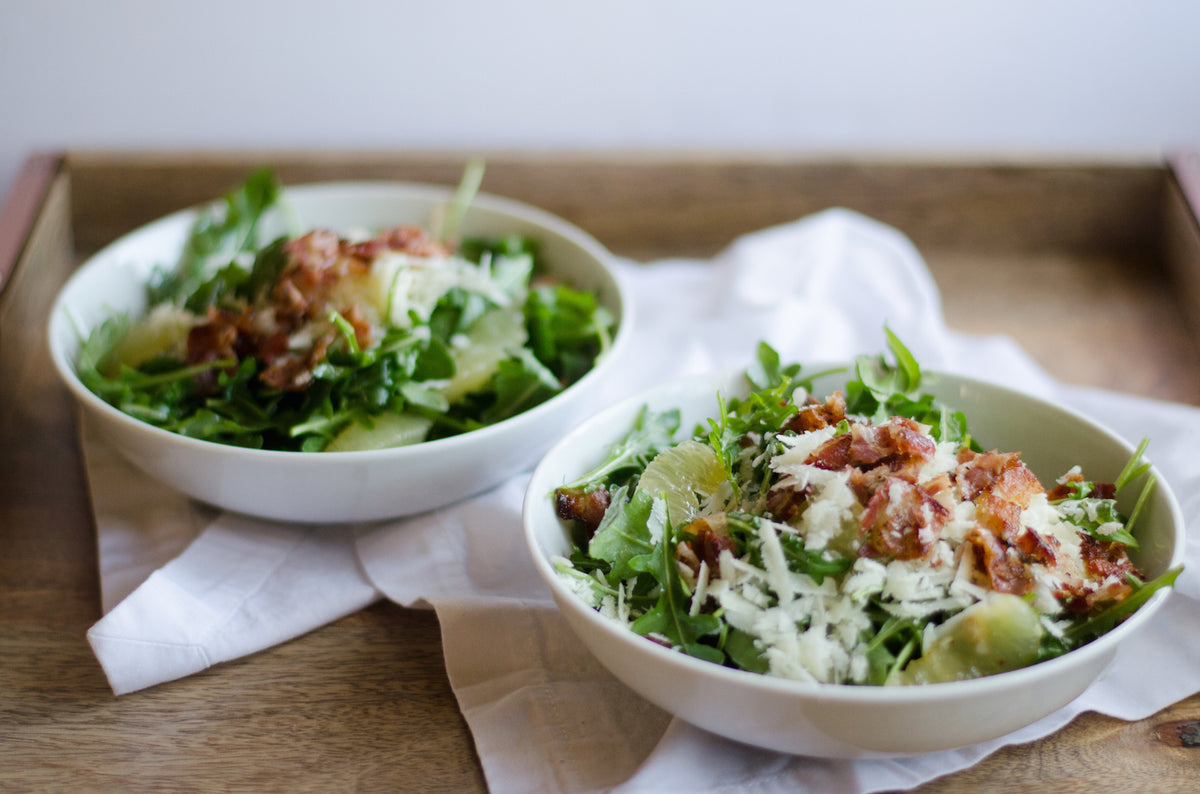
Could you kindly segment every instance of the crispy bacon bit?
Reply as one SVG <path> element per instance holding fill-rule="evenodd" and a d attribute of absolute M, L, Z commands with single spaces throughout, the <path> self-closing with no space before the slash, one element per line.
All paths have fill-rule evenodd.
<path fill-rule="evenodd" d="M 342 250 L 345 254 L 370 261 L 387 252 L 398 252 L 420 257 L 434 257 L 447 256 L 451 250 L 443 243 L 430 239 L 422 228 L 411 226 L 398 226 L 384 232 L 370 240 L 353 244 L 346 244 Z"/>
<path fill-rule="evenodd" d="M 918 466 L 932 459 L 936 451 L 936 443 L 929 437 L 921 432 L 920 426 L 911 419 L 896 417 L 884 424 L 875 426 L 857 424 L 851 427 L 851 434 L 854 440 L 850 454 L 856 465 L 863 468 L 879 465 L 898 473 L 908 468 Z"/>
<path fill-rule="evenodd" d="M 1033 590 L 1033 577 L 1027 566 L 1016 549 L 1004 544 L 992 533 L 984 529 L 976 528 L 968 533 L 965 539 L 965 545 L 969 552 L 974 551 L 975 568 L 986 575 L 989 587 L 998 592 L 1023 595 Z"/>
<path fill-rule="evenodd" d="M 1123 546 L 1111 541 L 1100 540 L 1081 534 L 1081 556 L 1085 570 L 1100 581 L 1080 581 L 1066 584 L 1057 596 L 1064 601 L 1066 609 L 1076 614 L 1087 614 L 1106 602 L 1123 600 L 1133 591 L 1127 580 L 1127 575 L 1131 574 L 1139 578 L 1145 578 L 1129 559 Z"/>
<path fill-rule="evenodd" d="M 369 269 L 368 263 L 359 257 L 346 254 L 343 250 L 343 243 L 335 233 L 327 230 L 317 230 L 289 242 L 283 248 L 288 259 L 272 292 L 277 317 L 286 319 L 294 324 L 321 316 L 325 313 L 328 294 L 337 283 L 353 273 L 363 274 Z"/>
<path fill-rule="evenodd" d="M 833 471 L 839 471 L 853 465 L 853 460 L 851 456 L 852 437 L 848 433 L 831 438 L 819 447 L 804 462 L 818 468 Z"/>
<path fill-rule="evenodd" d="M 723 512 L 699 517 L 680 529 L 680 546 L 688 549 L 677 557 L 693 567 L 693 573 L 698 573 L 700 561 L 706 562 L 713 578 L 720 578 L 719 562 L 721 551 L 727 549 L 736 555 L 739 551 L 736 541 L 729 535 L 726 516 Z"/>
<path fill-rule="evenodd" d="M 187 360 L 189 365 L 227 358 L 231 359 L 236 357 L 235 347 L 238 340 L 238 327 L 221 314 L 212 312 L 208 322 L 190 329 L 187 342 Z"/>
<path fill-rule="evenodd" d="M 205 323 L 192 327 L 188 332 L 186 359 L 188 364 L 199 364 L 228 358 L 235 362 L 255 349 L 246 315 L 210 307 Z M 201 391 L 207 393 L 217 388 L 217 373 L 213 370 L 206 370 L 195 377 Z M 226 369 L 231 372 L 236 369 L 236 363 Z"/>
<path fill-rule="evenodd" d="M 1055 567 L 1058 563 L 1058 551 L 1061 545 L 1057 538 L 1050 535 L 1043 535 L 1024 526 L 1021 531 L 1011 540 L 1012 546 L 1017 549 L 1024 558 L 1031 562 L 1041 564 L 1047 567 Z"/>
<path fill-rule="evenodd" d="M 604 488 L 599 488 L 589 491 L 579 488 L 560 488 L 555 491 L 555 507 L 558 517 L 565 521 L 578 521 L 582 523 L 589 538 L 595 533 L 610 503 L 610 493 Z"/>
<path fill-rule="evenodd" d="M 1075 495 L 1075 489 L 1071 486 L 1085 481 L 1083 475 L 1077 471 L 1072 471 L 1062 477 L 1056 485 L 1048 491 L 1047 498 L 1052 501 L 1061 500 Z M 1116 495 L 1115 485 L 1111 483 L 1093 483 L 1093 488 L 1085 495 L 1089 498 L 1104 499 L 1115 499 Z"/>
<path fill-rule="evenodd" d="M 312 384 L 314 367 L 325 359 L 328 349 L 337 336 L 332 330 L 317 339 L 307 351 L 283 355 L 274 359 L 259 375 L 260 380 L 268 386 L 283 391 L 302 391 Z"/>
<path fill-rule="evenodd" d="M 1010 543 L 1024 528 L 1021 522 L 1021 506 L 991 491 L 986 491 L 975 498 L 977 522 L 997 538 Z"/>
<path fill-rule="evenodd" d="M 953 488 L 953 482 L 948 473 L 941 473 L 920 483 L 921 488 L 949 511 L 953 511 L 957 501 Z"/>
<path fill-rule="evenodd" d="M 1112 541 L 1100 540 L 1088 535 L 1081 535 L 1081 557 L 1087 570 L 1099 578 L 1105 578 L 1116 576 L 1123 580 L 1128 573 L 1141 576 L 1129 558 L 1125 547 Z"/>
<path fill-rule="evenodd" d="M 812 453 L 805 462 L 823 469 L 836 471 L 851 467 L 864 470 L 882 466 L 895 475 L 916 468 L 932 459 L 936 451 L 936 443 L 922 432 L 918 424 L 910 419 L 897 417 L 882 425 L 851 423 L 848 432 L 831 438 Z"/>
<path fill-rule="evenodd" d="M 964 448 L 958 455 L 957 477 L 963 497 L 972 500 L 990 487 L 1007 467 L 1019 465 L 1017 453 L 1000 453 L 995 451 L 984 453 L 975 453 Z"/>
<path fill-rule="evenodd" d="M 821 403 L 810 396 L 806 404 L 795 414 L 787 420 L 782 429 L 786 432 L 804 433 L 836 425 L 845 419 L 846 402 L 844 396 L 841 392 L 835 392 L 827 398 L 826 403 Z"/>
<path fill-rule="evenodd" d="M 866 535 L 866 541 L 859 549 L 859 556 L 878 556 L 906 560 L 916 559 L 926 556 L 939 536 L 950 512 L 940 501 L 917 485 L 898 477 L 888 477 L 868 501 L 860 520 L 862 533 Z"/>
<path fill-rule="evenodd" d="M 791 520 L 800 514 L 807 503 L 809 496 L 809 488 L 773 487 L 768 491 L 766 509 L 780 520 L 786 522 Z"/>

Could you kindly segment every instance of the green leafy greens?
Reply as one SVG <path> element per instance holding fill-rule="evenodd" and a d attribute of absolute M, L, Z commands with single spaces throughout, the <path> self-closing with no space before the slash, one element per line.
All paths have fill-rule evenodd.
<path fill-rule="evenodd" d="M 755 360 L 745 372 L 748 389 L 740 396 L 718 395 L 717 414 L 694 427 L 688 441 L 705 444 L 724 473 L 725 509 L 698 517 L 670 517 L 667 500 L 638 486 L 650 463 L 679 445 L 680 411 L 640 410 L 631 429 L 597 467 L 560 488 L 577 494 L 604 490 L 607 508 L 595 527 L 567 520 L 574 546 L 569 559 L 558 559 L 558 569 L 592 605 L 657 643 L 709 661 L 759 673 L 771 672 L 786 653 L 765 639 L 744 605 L 767 611 L 789 606 L 766 623 L 790 622 L 795 639 L 804 636 L 812 654 L 838 636 L 855 648 L 859 667 L 841 682 L 877 685 L 948 680 L 999 671 L 1064 653 L 1107 632 L 1177 577 L 1178 568 L 1147 582 L 1129 574 L 1130 595 L 1081 614 L 1040 615 L 1026 599 L 1005 595 L 998 600 L 943 596 L 911 610 L 889 588 L 903 590 L 904 568 L 896 572 L 862 554 L 861 514 L 824 513 L 824 521 L 849 521 L 855 528 L 850 537 L 833 534 L 811 544 L 804 511 L 790 513 L 771 489 L 785 476 L 773 467 L 797 442 L 796 419 L 802 408 L 822 405 L 811 396 L 814 383 L 839 372 L 805 373 L 798 364 L 783 364 L 776 350 L 760 342 Z M 830 443 L 852 432 L 852 422 L 879 425 L 900 416 L 918 423 L 939 444 L 986 458 L 961 412 L 949 408 L 927 390 L 930 381 L 908 349 L 886 328 L 889 355 L 859 357 L 844 381 L 845 418 L 832 414 L 823 432 Z M 1097 497 L 1109 487 L 1086 481 L 1072 484 L 1068 497 L 1051 503 L 1061 517 L 1084 533 L 1122 548 L 1137 549 L 1132 525 L 1155 482 L 1148 476 L 1129 519 L 1117 512 L 1115 499 Z M 1117 492 L 1147 474 L 1144 441 L 1114 484 Z M 844 610 L 849 604 L 861 612 L 851 636 L 827 621 L 827 609 Z M 795 608 L 811 592 L 840 597 L 808 612 Z M 807 499 L 824 486 L 810 484 L 799 492 Z M 959 563 L 943 559 L 944 570 L 952 576 Z M 716 585 L 727 586 L 723 599 L 710 597 Z M 885 585 L 885 577 L 895 575 L 898 583 Z"/>
<path fill-rule="evenodd" d="M 288 245 L 300 236 L 282 187 L 269 169 L 260 170 L 197 216 L 176 264 L 155 271 L 147 287 L 148 305 L 156 308 L 145 318 L 113 316 L 96 326 L 82 342 L 76 370 L 89 389 L 126 413 L 167 430 L 195 438 L 244 447 L 303 452 L 383 446 L 449 436 L 497 423 L 542 403 L 583 377 L 611 347 L 614 318 L 592 293 L 546 279 L 549 271 L 536 239 L 515 233 L 491 237 L 467 237 L 447 245 L 457 249 L 457 272 L 478 274 L 441 292 L 425 316 L 411 308 L 404 322 L 396 322 L 397 277 L 392 277 L 378 328 L 364 336 L 364 320 L 339 305 L 284 340 L 268 340 L 258 329 L 278 298 L 280 278 L 290 263 Z M 456 234 L 482 177 L 481 163 L 468 168 L 439 234 Z M 214 354 L 193 356 L 186 339 L 205 324 L 235 341 L 213 343 Z M 289 356 L 297 359 L 287 388 L 268 376 L 271 364 Z M 260 238 L 280 218 L 290 232 L 264 243 Z M 128 348 L 150 348 L 150 354 L 129 355 Z M 383 427 L 393 427 L 398 442 L 383 434 Z"/>

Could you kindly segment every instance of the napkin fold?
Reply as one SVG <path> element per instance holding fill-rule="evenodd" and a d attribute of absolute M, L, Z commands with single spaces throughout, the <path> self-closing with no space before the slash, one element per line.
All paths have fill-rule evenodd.
<path fill-rule="evenodd" d="M 771 343 L 785 360 L 836 360 L 885 349 L 884 324 L 900 336 L 924 366 L 995 380 L 1074 406 L 1126 436 L 1152 438 L 1151 457 L 1176 490 L 1188 524 L 1187 568 L 1165 608 L 1081 698 L 1037 723 L 997 740 L 959 750 L 902 759 L 845 761 L 790 756 L 734 743 L 672 718 L 616 681 L 572 634 L 539 581 L 524 544 L 519 510 L 529 472 L 518 474 L 485 494 L 409 519 L 354 526 L 288 526 L 214 511 L 172 493 L 125 463 L 86 427 L 83 440 L 97 526 L 105 616 L 88 632 L 93 648 L 117 695 L 163 683 L 297 636 L 384 597 L 406 606 L 435 608 L 440 622 L 448 674 L 492 791 L 657 791 L 666 786 L 704 791 L 872 791 L 905 789 L 974 764 L 1000 747 L 1044 737 L 1087 710 L 1138 720 L 1200 689 L 1200 572 L 1200 464 L 1192 460 L 1200 438 L 1200 409 L 1056 383 L 1007 337 L 965 336 L 945 328 L 938 290 L 918 252 L 900 232 L 849 210 L 835 209 L 740 238 L 712 261 L 667 260 L 649 265 L 618 261 L 618 273 L 635 304 L 634 338 L 605 388 L 609 401 L 681 375 L 745 366 L 760 339 Z"/>

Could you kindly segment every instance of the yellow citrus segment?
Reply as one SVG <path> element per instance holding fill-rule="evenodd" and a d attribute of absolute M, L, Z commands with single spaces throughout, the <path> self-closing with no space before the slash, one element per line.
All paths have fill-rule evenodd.
<path fill-rule="evenodd" d="M 455 374 L 441 392 L 452 403 L 465 395 L 482 388 L 497 371 L 501 362 L 510 356 L 510 351 L 522 347 L 528 338 L 523 315 L 519 308 L 494 308 L 481 315 L 470 327 L 466 333 L 466 344 L 454 346 L 450 352 L 456 366 Z"/>
<path fill-rule="evenodd" d="M 687 440 L 658 454 L 646 467 L 639 480 L 637 490 L 645 490 L 652 496 L 665 498 L 672 525 L 690 521 L 700 515 L 702 502 L 712 496 L 727 480 L 727 476 L 711 446 L 692 440 Z"/>
<path fill-rule="evenodd" d="M 187 337 L 196 318 L 189 312 L 170 303 L 158 305 L 146 316 L 131 326 L 127 332 L 114 347 L 109 359 L 107 375 L 115 375 L 121 366 L 136 367 L 160 353 L 182 354 L 186 349 Z"/>
<path fill-rule="evenodd" d="M 328 452 L 372 450 L 403 446 L 418 443 L 424 440 L 432 425 L 432 421 L 426 418 L 402 413 L 386 413 L 374 418 L 372 427 L 353 422 L 341 431 L 324 450 Z"/>

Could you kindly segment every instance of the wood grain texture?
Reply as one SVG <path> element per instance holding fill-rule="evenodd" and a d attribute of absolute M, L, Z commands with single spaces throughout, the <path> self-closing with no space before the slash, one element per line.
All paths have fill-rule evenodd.
<path fill-rule="evenodd" d="M 454 183 L 466 157 L 460 154 L 332 153 L 136 154 L 72 152 L 40 197 L 18 195 L 18 203 L 34 202 L 39 210 L 21 240 L 19 262 L 0 300 L 0 743 L 0 788 L 12 790 L 482 791 L 485 786 L 470 736 L 446 679 L 435 615 L 382 603 L 274 648 L 185 679 L 119 698 L 112 696 L 84 636 L 99 614 L 95 540 L 69 400 L 50 370 L 42 329 L 50 299 L 81 256 L 151 218 L 214 196 L 263 162 L 275 162 L 285 180 L 390 178 Z M 739 234 L 834 205 L 850 206 L 899 227 L 920 246 L 943 293 L 947 321 L 959 331 L 1012 334 L 1047 370 L 1066 380 L 1200 405 L 1200 377 L 1190 301 L 1179 274 L 1200 271 L 1193 210 L 1161 164 L 1053 165 L 820 162 L 796 157 L 761 158 L 568 155 L 490 156 L 485 189 L 540 205 L 583 225 L 616 253 L 638 259 L 712 255 Z M 1200 718 L 1199 694 L 1138 723 L 1085 715 L 1045 741 L 1002 750 L 973 768 L 923 786 L 929 792 L 1193 791 L 1200 750 L 1169 738 Z"/>
<path fill-rule="evenodd" d="M 741 233 L 791 220 L 834 205 L 855 209 L 906 231 L 918 245 L 1006 251 L 1061 250 L 1155 256 L 1163 171 L 1159 165 L 1024 165 L 1008 163 L 932 164 L 812 161 L 798 156 L 768 158 L 647 154 L 642 159 L 588 154 L 490 154 L 483 190 L 535 204 L 573 221 L 622 254 L 645 260 L 664 254 L 710 256 Z M 462 154 L 282 153 L 125 155 L 73 152 L 68 161 L 76 189 L 75 231 L 85 251 L 166 212 L 208 200 L 241 181 L 255 167 L 272 164 L 286 183 L 347 179 L 388 179 L 455 184 L 467 158 Z"/>

